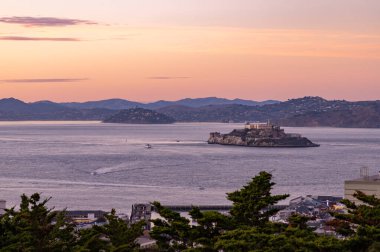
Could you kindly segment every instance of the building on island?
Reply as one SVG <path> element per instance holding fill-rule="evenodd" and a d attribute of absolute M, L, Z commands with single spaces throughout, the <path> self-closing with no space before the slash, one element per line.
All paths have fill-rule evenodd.
<path fill-rule="evenodd" d="M 262 122 L 257 122 L 251 123 L 247 122 L 245 125 L 245 128 L 248 129 L 257 129 L 270 130 L 276 127 L 276 126 L 271 123 L 269 122 L 271 121 L 269 121 L 264 123 Z"/>
<path fill-rule="evenodd" d="M 289 133 L 285 134 L 284 129 L 280 129 L 282 128 L 278 125 L 272 124 L 269 120 L 266 122 L 256 122 L 252 123 L 248 122 L 246 123 L 244 128 L 250 130 L 258 130 L 266 132 L 270 132 L 272 133 L 274 138 L 284 136 L 295 138 L 301 138 L 302 136 L 301 134 L 295 133 Z"/>
<path fill-rule="evenodd" d="M 357 179 L 349 180 L 345 181 L 344 184 L 344 196 L 345 198 L 358 204 L 361 204 L 362 202 L 354 197 L 353 198 L 353 194 L 357 191 L 360 191 L 368 195 L 373 195 L 378 198 L 380 198 L 380 171 L 377 175 L 369 176 L 368 177 L 368 172 L 364 171 L 364 174 L 362 170 L 361 173 L 361 177 Z"/>

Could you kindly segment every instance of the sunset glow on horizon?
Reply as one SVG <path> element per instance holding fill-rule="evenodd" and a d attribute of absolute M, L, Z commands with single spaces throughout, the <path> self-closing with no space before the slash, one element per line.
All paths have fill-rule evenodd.
<path fill-rule="evenodd" d="M 122 98 L 136 101 L 175 100 L 188 97 L 194 98 L 212 96 L 258 100 L 276 99 L 281 100 L 305 96 L 321 96 L 328 99 L 371 100 L 380 99 L 380 1 L 374 0 L 322 0 L 317 3 L 300 0 L 278 1 L 249 0 L 229 1 L 225 0 L 189 1 L 152 0 L 132 1 L 117 0 L 110 2 L 98 0 L 64 1 L 60 3 L 46 0 L 21 1 L 3 0 L 0 4 L 0 45 L 1 51 L 0 70 L 0 98 L 13 97 L 27 101 L 47 100 L 58 101 L 83 101 L 113 98 Z"/>

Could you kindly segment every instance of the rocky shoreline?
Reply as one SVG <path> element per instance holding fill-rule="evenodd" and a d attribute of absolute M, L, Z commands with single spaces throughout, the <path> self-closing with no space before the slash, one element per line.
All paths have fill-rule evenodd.
<path fill-rule="evenodd" d="M 279 126 L 275 126 L 270 124 L 260 124 L 258 127 L 258 124 L 249 124 L 243 129 L 236 129 L 228 134 L 222 134 L 218 132 L 211 132 L 208 141 L 209 144 L 231 145 L 235 146 L 258 147 L 319 147 L 319 145 L 312 142 L 308 139 L 298 134 L 286 134 Z"/>

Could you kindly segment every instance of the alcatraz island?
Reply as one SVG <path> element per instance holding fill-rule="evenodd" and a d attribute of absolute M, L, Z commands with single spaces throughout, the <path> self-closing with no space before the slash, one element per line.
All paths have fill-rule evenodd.
<path fill-rule="evenodd" d="M 232 145 L 238 146 L 255 147 L 319 147 L 319 144 L 315 144 L 305 137 L 303 137 L 299 134 L 293 133 L 285 133 L 284 129 L 281 129 L 281 127 L 273 124 L 269 122 L 263 123 L 246 123 L 244 129 L 235 129 L 231 132 L 227 134 L 222 134 L 218 132 L 211 132 L 208 141 L 209 144 Z"/>

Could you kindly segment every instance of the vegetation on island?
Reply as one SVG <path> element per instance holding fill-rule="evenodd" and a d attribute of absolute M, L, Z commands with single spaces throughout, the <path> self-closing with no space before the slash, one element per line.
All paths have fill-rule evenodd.
<path fill-rule="evenodd" d="M 152 110 L 140 108 L 132 108 L 130 109 L 122 110 L 115 114 L 104 120 L 102 121 L 105 123 L 121 123 L 142 124 L 168 124 L 173 123 L 176 121 L 174 119 L 164 114 L 162 114 Z"/>
<path fill-rule="evenodd" d="M 334 214 L 335 218 L 329 225 L 334 229 L 339 236 L 318 235 L 305 224 L 309 220 L 306 216 L 294 215 L 290 217 L 287 224 L 271 222 L 270 217 L 279 211 L 271 206 L 286 198 L 290 195 L 272 195 L 272 175 L 266 172 L 261 172 L 240 190 L 227 194 L 227 198 L 232 202 L 233 206 L 228 215 L 213 211 L 202 211 L 195 207 L 188 213 L 197 224 L 191 223 L 189 219 L 183 217 L 178 213 L 165 208 L 158 202 L 152 203 L 162 218 L 152 220 L 154 227 L 150 233 L 151 237 L 157 241 L 156 247 L 145 251 L 190 251 L 194 252 L 233 251 L 314 251 L 318 252 L 339 251 L 361 251 L 365 252 L 380 251 L 380 199 L 357 192 L 354 196 L 366 204 L 358 205 L 346 199 L 341 202 L 347 206 L 348 212 Z M 117 217 L 114 209 L 106 216 L 107 224 L 86 229 L 76 229 L 72 222 L 67 218 L 64 211 L 59 212 L 49 209 L 46 205 L 49 199 L 41 200 L 40 195 L 36 193 L 31 196 L 22 195 L 19 209 L 7 209 L 5 214 L 0 217 L 0 251 L 139 251 L 143 251 L 136 242 L 137 238 L 143 234 L 144 222 L 131 224 Z"/>

